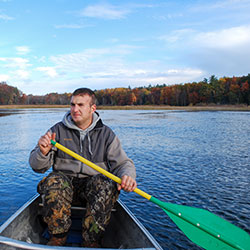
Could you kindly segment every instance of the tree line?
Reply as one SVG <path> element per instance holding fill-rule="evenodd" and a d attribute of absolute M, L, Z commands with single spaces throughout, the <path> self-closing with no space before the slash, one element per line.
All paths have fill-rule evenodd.
<path fill-rule="evenodd" d="M 130 87 L 126 88 L 110 88 L 99 90 L 95 90 L 96 98 L 97 96 L 98 105 L 108 105 L 112 106 L 121 105 L 159 105 L 184 106 L 202 104 L 244 104 L 249 105 L 250 101 L 250 73 L 246 76 L 236 77 L 224 77 L 219 79 L 213 75 L 208 79 L 205 78 L 203 81 L 182 84 L 168 85 L 165 84 L 161 85 L 139 87 L 131 89 Z M 36 95 L 27 95 L 23 93 L 15 87 L 7 85 L 7 82 L 0 82 L 0 105 L 13 104 L 48 104 L 67 105 L 70 101 L 71 93 L 57 94 L 59 93 L 52 93 L 40 96 Z"/>

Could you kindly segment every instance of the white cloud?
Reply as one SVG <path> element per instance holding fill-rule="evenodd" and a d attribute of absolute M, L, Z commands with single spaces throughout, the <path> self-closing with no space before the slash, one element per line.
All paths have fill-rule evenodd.
<path fill-rule="evenodd" d="M 198 5 L 194 5 L 189 9 L 192 11 L 200 13 L 203 12 L 207 13 L 209 11 L 215 11 L 219 9 L 225 10 L 228 9 L 236 10 L 241 9 L 246 9 L 246 10 L 250 7 L 250 3 L 249 0 L 222 0 L 212 2 L 214 1 L 209 2 L 209 1 L 204 2 L 201 4 L 198 3 Z"/>
<path fill-rule="evenodd" d="M 25 55 L 29 53 L 30 52 L 30 48 L 27 46 L 16 46 L 15 48 L 17 52 L 18 55 Z"/>
<path fill-rule="evenodd" d="M 0 13 L 0 19 L 7 21 L 11 20 L 15 19 L 14 18 L 5 14 Z"/>
<path fill-rule="evenodd" d="M 63 24 L 61 25 L 55 25 L 54 27 L 57 29 L 81 29 L 89 27 L 91 27 L 94 25 L 80 24 Z"/>
<path fill-rule="evenodd" d="M 191 69 L 170 69 L 166 71 L 148 70 L 144 69 L 134 68 L 131 65 L 131 68 L 124 68 L 118 72 L 111 72 L 114 74 L 108 75 L 102 75 L 91 77 L 85 77 L 83 83 L 88 85 L 90 87 L 98 89 L 120 87 L 126 87 L 129 85 L 132 87 L 144 86 L 150 84 L 156 85 L 157 84 L 169 84 L 167 85 L 173 84 L 184 83 L 200 79 L 203 75 L 205 73 L 199 70 Z"/>
<path fill-rule="evenodd" d="M 119 39 L 117 38 L 111 38 L 109 39 L 105 42 L 112 43 L 118 43 L 119 41 Z"/>
<path fill-rule="evenodd" d="M 54 67 L 37 67 L 36 70 L 39 71 L 43 72 L 47 75 L 52 78 L 54 78 L 58 75 Z"/>
<path fill-rule="evenodd" d="M 200 68 L 209 75 L 213 74 L 222 76 L 243 75 L 249 73 L 250 55 L 249 45 L 250 43 L 250 26 L 246 25 L 217 30 L 213 30 L 206 32 L 202 32 L 195 30 L 190 30 L 186 29 L 182 30 L 177 30 L 168 35 L 159 38 L 166 42 L 166 49 L 174 49 L 175 53 L 173 60 L 180 60 L 185 63 L 188 62 L 191 67 Z"/>
<path fill-rule="evenodd" d="M 20 70 L 22 69 L 16 71 L 16 75 L 17 75 L 19 79 L 25 80 L 29 78 L 30 77 L 30 73 L 28 71 L 24 70 Z"/>
<path fill-rule="evenodd" d="M 126 45 L 118 45 L 112 47 L 97 49 L 89 49 L 79 53 L 68 54 L 49 57 L 49 62 L 43 58 L 43 65 L 50 64 L 51 66 L 36 67 L 31 75 L 27 69 L 29 65 L 29 60 L 22 58 L 0 58 L 0 62 L 5 64 L 5 68 L 9 67 L 14 70 L 8 73 L 11 78 L 6 75 L 2 75 L 2 80 L 8 80 L 12 82 L 18 82 L 18 86 L 24 93 L 29 94 L 29 88 L 33 88 L 32 94 L 44 94 L 55 91 L 61 93 L 67 91 L 69 92 L 82 85 L 92 88 L 100 89 L 110 87 L 127 87 L 129 83 L 130 87 L 143 86 L 150 84 L 174 84 L 199 79 L 203 76 L 203 72 L 198 69 L 184 68 L 172 68 L 159 61 L 127 62 L 125 55 L 133 52 L 137 47 Z M 46 82 L 46 78 L 35 74 L 35 71 L 44 73 L 44 75 L 53 79 L 48 86 L 38 87 L 31 87 Z M 39 61 L 37 56 L 37 61 Z"/>
<path fill-rule="evenodd" d="M 9 75 L 4 74 L 0 74 L 0 82 L 5 82 L 9 79 Z"/>
<path fill-rule="evenodd" d="M 122 9 L 112 5 L 108 4 L 97 4 L 95 5 L 90 5 L 81 11 L 81 16 L 96 18 L 107 19 L 121 19 L 125 17 L 130 11 L 127 9 Z"/>
<path fill-rule="evenodd" d="M 4 67 L 7 68 L 17 68 L 24 69 L 30 66 L 32 65 L 30 63 L 29 65 L 29 60 L 27 59 L 18 57 L 14 58 L 9 58 L 11 57 L 6 58 L 0 57 L 0 62 L 1 62 L 5 63 Z"/>
<path fill-rule="evenodd" d="M 203 32 L 199 33 L 194 37 L 193 42 L 195 45 L 208 48 L 225 49 L 230 49 L 244 45 L 249 45 L 250 41 L 250 26 L 241 26 L 239 27 L 234 27 L 227 29 L 217 30 L 219 31 Z"/>
<path fill-rule="evenodd" d="M 96 49 L 91 49 L 85 50 L 80 53 L 76 53 L 54 56 L 50 57 L 51 62 L 54 64 L 60 76 L 64 75 L 69 77 L 73 74 L 79 77 L 89 78 L 102 77 L 108 78 L 113 77 L 120 77 L 121 74 L 128 75 L 130 74 L 130 70 L 127 70 L 125 64 L 124 57 L 128 54 L 132 53 L 133 50 L 138 48 L 137 47 L 125 45 L 113 46 L 115 47 Z"/>
<path fill-rule="evenodd" d="M 44 86 L 44 82 L 46 82 L 47 78 L 37 76 L 34 71 L 31 78 L 29 71 L 20 68 L 11 72 L 11 79 L 7 75 L 1 78 L 4 80 L 8 80 L 12 82 L 17 82 L 18 88 L 26 94 L 30 94 L 30 90 L 32 87 L 32 94 L 46 94 L 54 91 L 60 93 L 73 91 L 75 88 L 83 86 L 89 87 L 94 89 L 98 89 L 118 87 L 127 87 L 129 83 L 130 87 L 144 86 L 148 84 L 173 84 L 197 80 L 203 76 L 203 72 L 199 69 L 183 68 L 171 68 L 159 61 L 128 62 L 121 56 L 123 52 L 119 46 L 118 48 L 108 48 L 87 50 L 81 53 L 77 53 L 65 55 L 55 56 L 50 58 L 51 62 L 55 65 L 51 66 L 38 67 L 33 70 L 42 72 L 54 80 Z M 110 56 L 112 50 L 116 51 L 115 55 Z"/>
<path fill-rule="evenodd" d="M 202 32 L 192 29 L 186 29 L 176 30 L 167 35 L 163 35 L 158 38 L 159 40 L 163 40 L 169 45 L 175 45 L 179 46 L 181 42 L 184 48 L 190 48 L 190 46 L 193 48 L 199 48 L 222 49 L 230 49 L 244 45 L 248 45 L 250 42 L 250 26 L 239 26 L 237 27 L 232 27 L 227 29 L 215 30 L 206 32 Z"/>
<path fill-rule="evenodd" d="M 157 38 L 160 40 L 162 40 L 168 43 L 169 44 L 173 44 L 177 42 L 184 41 L 188 41 L 188 40 L 195 32 L 194 30 L 190 29 L 178 29 L 180 30 L 175 30 L 171 32 L 171 33 L 167 35 L 163 35 Z"/>
<path fill-rule="evenodd" d="M 111 84 L 117 86 L 122 85 L 126 87 L 128 83 L 132 86 L 138 84 L 144 85 L 148 83 L 155 84 L 174 84 L 183 82 L 196 80 L 203 76 L 204 72 L 198 69 L 184 68 L 170 68 L 162 62 L 158 61 L 150 61 L 141 63 L 135 62 L 126 62 L 122 56 L 124 52 L 123 49 L 128 50 L 133 50 L 128 46 L 120 46 L 116 47 L 91 50 L 87 50 L 81 53 L 77 53 L 50 57 L 60 75 L 62 82 L 71 79 L 73 83 L 83 79 L 85 83 L 97 84 L 101 88 L 105 88 Z"/>

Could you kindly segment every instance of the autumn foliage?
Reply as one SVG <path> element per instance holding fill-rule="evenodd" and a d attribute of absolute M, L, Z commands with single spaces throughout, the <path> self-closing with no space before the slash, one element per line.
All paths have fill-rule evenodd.
<path fill-rule="evenodd" d="M 129 88 L 117 88 L 97 90 L 95 91 L 99 105 L 108 105 L 112 106 L 119 105 L 159 105 L 184 106 L 202 104 L 244 104 L 249 105 L 250 101 L 250 73 L 246 76 L 238 77 L 225 77 L 218 79 L 214 76 L 199 82 L 171 85 L 167 86 L 166 84 L 146 87 Z M 16 88 L 8 85 L 3 81 L 0 85 L 0 105 L 7 104 L 55 104 L 60 105 L 65 104 L 69 104 L 71 95 L 71 93 L 57 94 L 59 93 L 52 93 L 42 96 L 26 95 Z"/>
<path fill-rule="evenodd" d="M 205 79 L 203 81 L 183 84 L 169 85 L 171 86 L 162 85 L 134 88 L 135 89 L 127 88 L 119 88 L 105 89 L 96 91 L 97 100 L 99 105 L 159 105 L 182 106 L 201 104 L 245 104 L 249 105 L 250 101 L 250 90 L 249 86 L 250 80 L 250 73 L 248 76 L 238 77 L 231 77 L 233 78 L 226 77 L 219 79 L 212 75 L 209 80 Z"/>

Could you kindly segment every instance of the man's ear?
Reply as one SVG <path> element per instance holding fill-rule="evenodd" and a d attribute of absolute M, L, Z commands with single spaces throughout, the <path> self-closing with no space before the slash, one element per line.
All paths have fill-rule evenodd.
<path fill-rule="evenodd" d="M 93 104 L 91 107 L 93 114 L 96 110 L 96 104 Z"/>

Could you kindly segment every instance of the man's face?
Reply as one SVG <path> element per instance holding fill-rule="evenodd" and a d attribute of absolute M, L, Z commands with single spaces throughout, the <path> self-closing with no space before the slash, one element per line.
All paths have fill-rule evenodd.
<path fill-rule="evenodd" d="M 96 105 L 94 104 L 92 104 L 92 99 L 89 95 L 85 94 L 87 95 L 80 96 L 82 95 L 72 96 L 71 101 L 71 116 L 73 120 L 78 127 L 82 129 L 86 129 L 92 122 L 92 115 L 95 111 L 96 109 Z"/>

